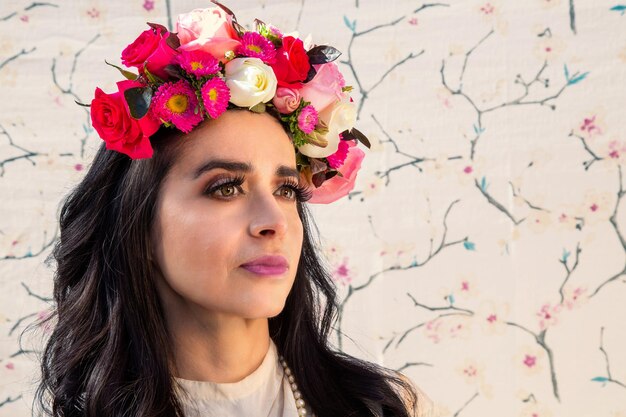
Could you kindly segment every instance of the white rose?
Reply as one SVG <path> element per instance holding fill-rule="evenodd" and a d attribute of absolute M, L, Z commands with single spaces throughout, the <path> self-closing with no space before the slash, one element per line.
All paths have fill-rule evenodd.
<path fill-rule="evenodd" d="M 272 100 L 276 92 L 277 86 L 277 79 L 271 67 L 267 65 L 259 58 L 236 58 L 225 64 L 225 80 L 231 95 L 230 101 L 237 106 L 250 108 L 260 103 L 265 103 Z"/>
<path fill-rule="evenodd" d="M 317 158 L 322 158 L 334 154 L 338 149 L 340 139 L 338 134 L 355 126 L 357 113 L 355 104 L 349 100 L 349 94 L 344 94 L 342 100 L 338 101 L 333 105 L 327 106 L 319 115 L 319 119 L 325 123 L 328 127 L 328 133 L 325 138 L 328 142 L 327 147 L 322 147 L 311 144 L 306 144 L 298 148 L 301 153 L 307 156 Z"/>

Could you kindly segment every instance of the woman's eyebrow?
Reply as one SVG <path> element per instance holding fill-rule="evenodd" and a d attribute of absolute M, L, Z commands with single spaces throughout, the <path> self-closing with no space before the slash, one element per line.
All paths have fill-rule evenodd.
<path fill-rule="evenodd" d="M 243 172 L 247 173 L 254 170 L 253 164 L 238 161 L 222 159 L 214 159 L 206 162 L 199 166 L 197 169 L 193 171 L 193 179 L 198 179 L 202 174 L 211 170 L 220 168 L 226 170 L 236 172 Z M 280 177 L 294 177 L 299 180 L 299 174 L 297 169 L 283 165 L 280 165 L 276 170 L 275 174 Z"/>

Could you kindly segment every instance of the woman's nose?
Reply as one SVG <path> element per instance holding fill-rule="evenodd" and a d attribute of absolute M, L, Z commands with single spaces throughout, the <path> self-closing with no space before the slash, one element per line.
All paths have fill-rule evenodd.
<path fill-rule="evenodd" d="M 282 207 L 278 197 L 273 194 L 269 193 L 258 193 L 254 198 L 254 203 L 250 205 L 251 214 L 250 215 L 250 223 L 249 228 L 251 235 L 258 237 L 270 235 L 275 236 L 281 236 L 285 234 L 287 230 L 287 218 L 284 211 L 286 207 Z"/>

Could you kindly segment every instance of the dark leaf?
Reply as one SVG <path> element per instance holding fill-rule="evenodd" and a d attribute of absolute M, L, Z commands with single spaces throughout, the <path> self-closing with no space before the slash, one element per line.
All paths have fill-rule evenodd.
<path fill-rule="evenodd" d="M 173 78 L 182 79 L 183 79 L 183 75 L 179 67 L 175 65 L 171 64 L 170 64 L 163 68 L 163 71 Z"/>
<path fill-rule="evenodd" d="M 348 130 L 345 131 L 341 133 L 341 139 L 344 140 L 351 140 L 356 139 L 365 145 L 368 149 L 372 147 L 367 137 L 361 132 L 357 129 L 353 127 L 352 129 Z"/>
<path fill-rule="evenodd" d="M 110 63 L 105 60 L 106 64 L 115 68 L 119 70 L 122 75 L 126 78 L 130 80 L 136 80 L 138 77 L 138 75 L 124 69 L 120 67 Z"/>
<path fill-rule="evenodd" d="M 328 164 L 323 161 L 319 159 L 315 158 L 311 158 L 310 157 L 309 162 L 311 169 L 312 174 L 316 174 L 320 172 L 325 172 L 328 168 Z"/>
<path fill-rule="evenodd" d="M 317 188 L 321 186 L 326 179 L 325 173 L 323 172 L 319 172 L 321 173 L 314 174 L 312 177 L 312 181 L 315 187 Z"/>
<path fill-rule="evenodd" d="M 326 171 L 317 173 L 312 176 L 312 181 L 315 186 L 316 187 L 320 187 L 325 181 L 330 179 L 337 175 L 341 175 L 339 171 L 334 170 L 332 171 Z"/>
<path fill-rule="evenodd" d="M 311 65 L 310 69 L 304 82 L 305 83 L 306 83 L 312 80 L 315 76 L 317 72 L 313 66 Z"/>
<path fill-rule="evenodd" d="M 267 26 L 264 22 L 257 18 L 256 17 L 254 21 L 255 23 L 255 28 L 257 32 L 261 33 L 260 28 L 267 27 Z"/>
<path fill-rule="evenodd" d="M 307 53 L 309 60 L 312 65 L 319 64 L 323 64 L 331 62 L 337 59 L 341 54 L 341 52 L 335 48 L 331 46 L 325 45 L 321 45 L 313 47 Z"/>
<path fill-rule="evenodd" d="M 133 87 L 135 88 L 130 88 L 124 91 L 124 96 L 129 107 L 130 112 L 132 117 L 136 119 L 140 119 L 146 115 L 148 111 L 150 104 L 152 96 L 152 90 L 148 87 Z"/>
<path fill-rule="evenodd" d="M 238 23 L 234 18 L 232 21 L 232 25 L 234 29 L 238 34 L 241 38 L 245 33 L 246 31 L 245 27 L 244 27 Z"/>
<path fill-rule="evenodd" d="M 337 175 L 342 176 L 344 176 L 338 171 L 331 171 L 326 174 L 326 178 L 327 180 L 332 178 Z"/>
<path fill-rule="evenodd" d="M 176 50 L 181 46 L 180 41 L 176 33 L 169 33 L 169 34 L 166 40 L 166 44 L 172 48 L 172 49 Z"/>
<path fill-rule="evenodd" d="M 235 14 L 228 8 L 217 1 L 215 0 L 211 0 L 211 2 L 215 4 L 223 10 L 235 20 L 236 20 Z"/>
<path fill-rule="evenodd" d="M 148 26 L 149 26 L 153 29 L 158 32 L 160 30 L 163 34 L 168 32 L 168 29 L 164 26 L 160 24 L 155 23 L 147 22 Z"/>
<path fill-rule="evenodd" d="M 79 102 L 75 100 L 75 103 L 81 106 L 85 107 L 89 107 L 91 106 L 90 104 L 86 104 Z"/>

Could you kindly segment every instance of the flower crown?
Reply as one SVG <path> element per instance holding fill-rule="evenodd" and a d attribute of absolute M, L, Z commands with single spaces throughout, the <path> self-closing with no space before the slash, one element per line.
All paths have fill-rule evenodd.
<path fill-rule="evenodd" d="M 301 175 L 312 187 L 311 203 L 329 203 L 347 194 L 352 188 L 365 153 L 356 146 L 361 141 L 368 149 L 370 145 L 366 137 L 353 126 L 356 120 L 356 110 L 343 77 L 334 61 L 341 53 L 328 45 L 307 45 L 310 41 L 284 34 L 276 28 L 257 19 L 255 31 L 248 31 L 238 23 L 233 11 L 213 0 L 217 7 L 198 9 L 178 16 L 175 33 L 170 32 L 162 25 L 148 23 L 149 28 L 122 51 L 121 60 L 125 67 L 138 69 L 138 74 L 108 63 L 119 70 L 127 79 L 117 83 L 118 92 L 107 94 L 97 87 L 90 106 L 92 124 L 109 149 L 123 153 L 134 159 L 150 158 L 154 154 L 149 138 L 163 125 L 188 133 L 205 118 L 216 119 L 229 108 L 244 108 L 257 113 L 268 112 L 278 118 L 290 135 L 296 151 L 296 164 Z"/>

